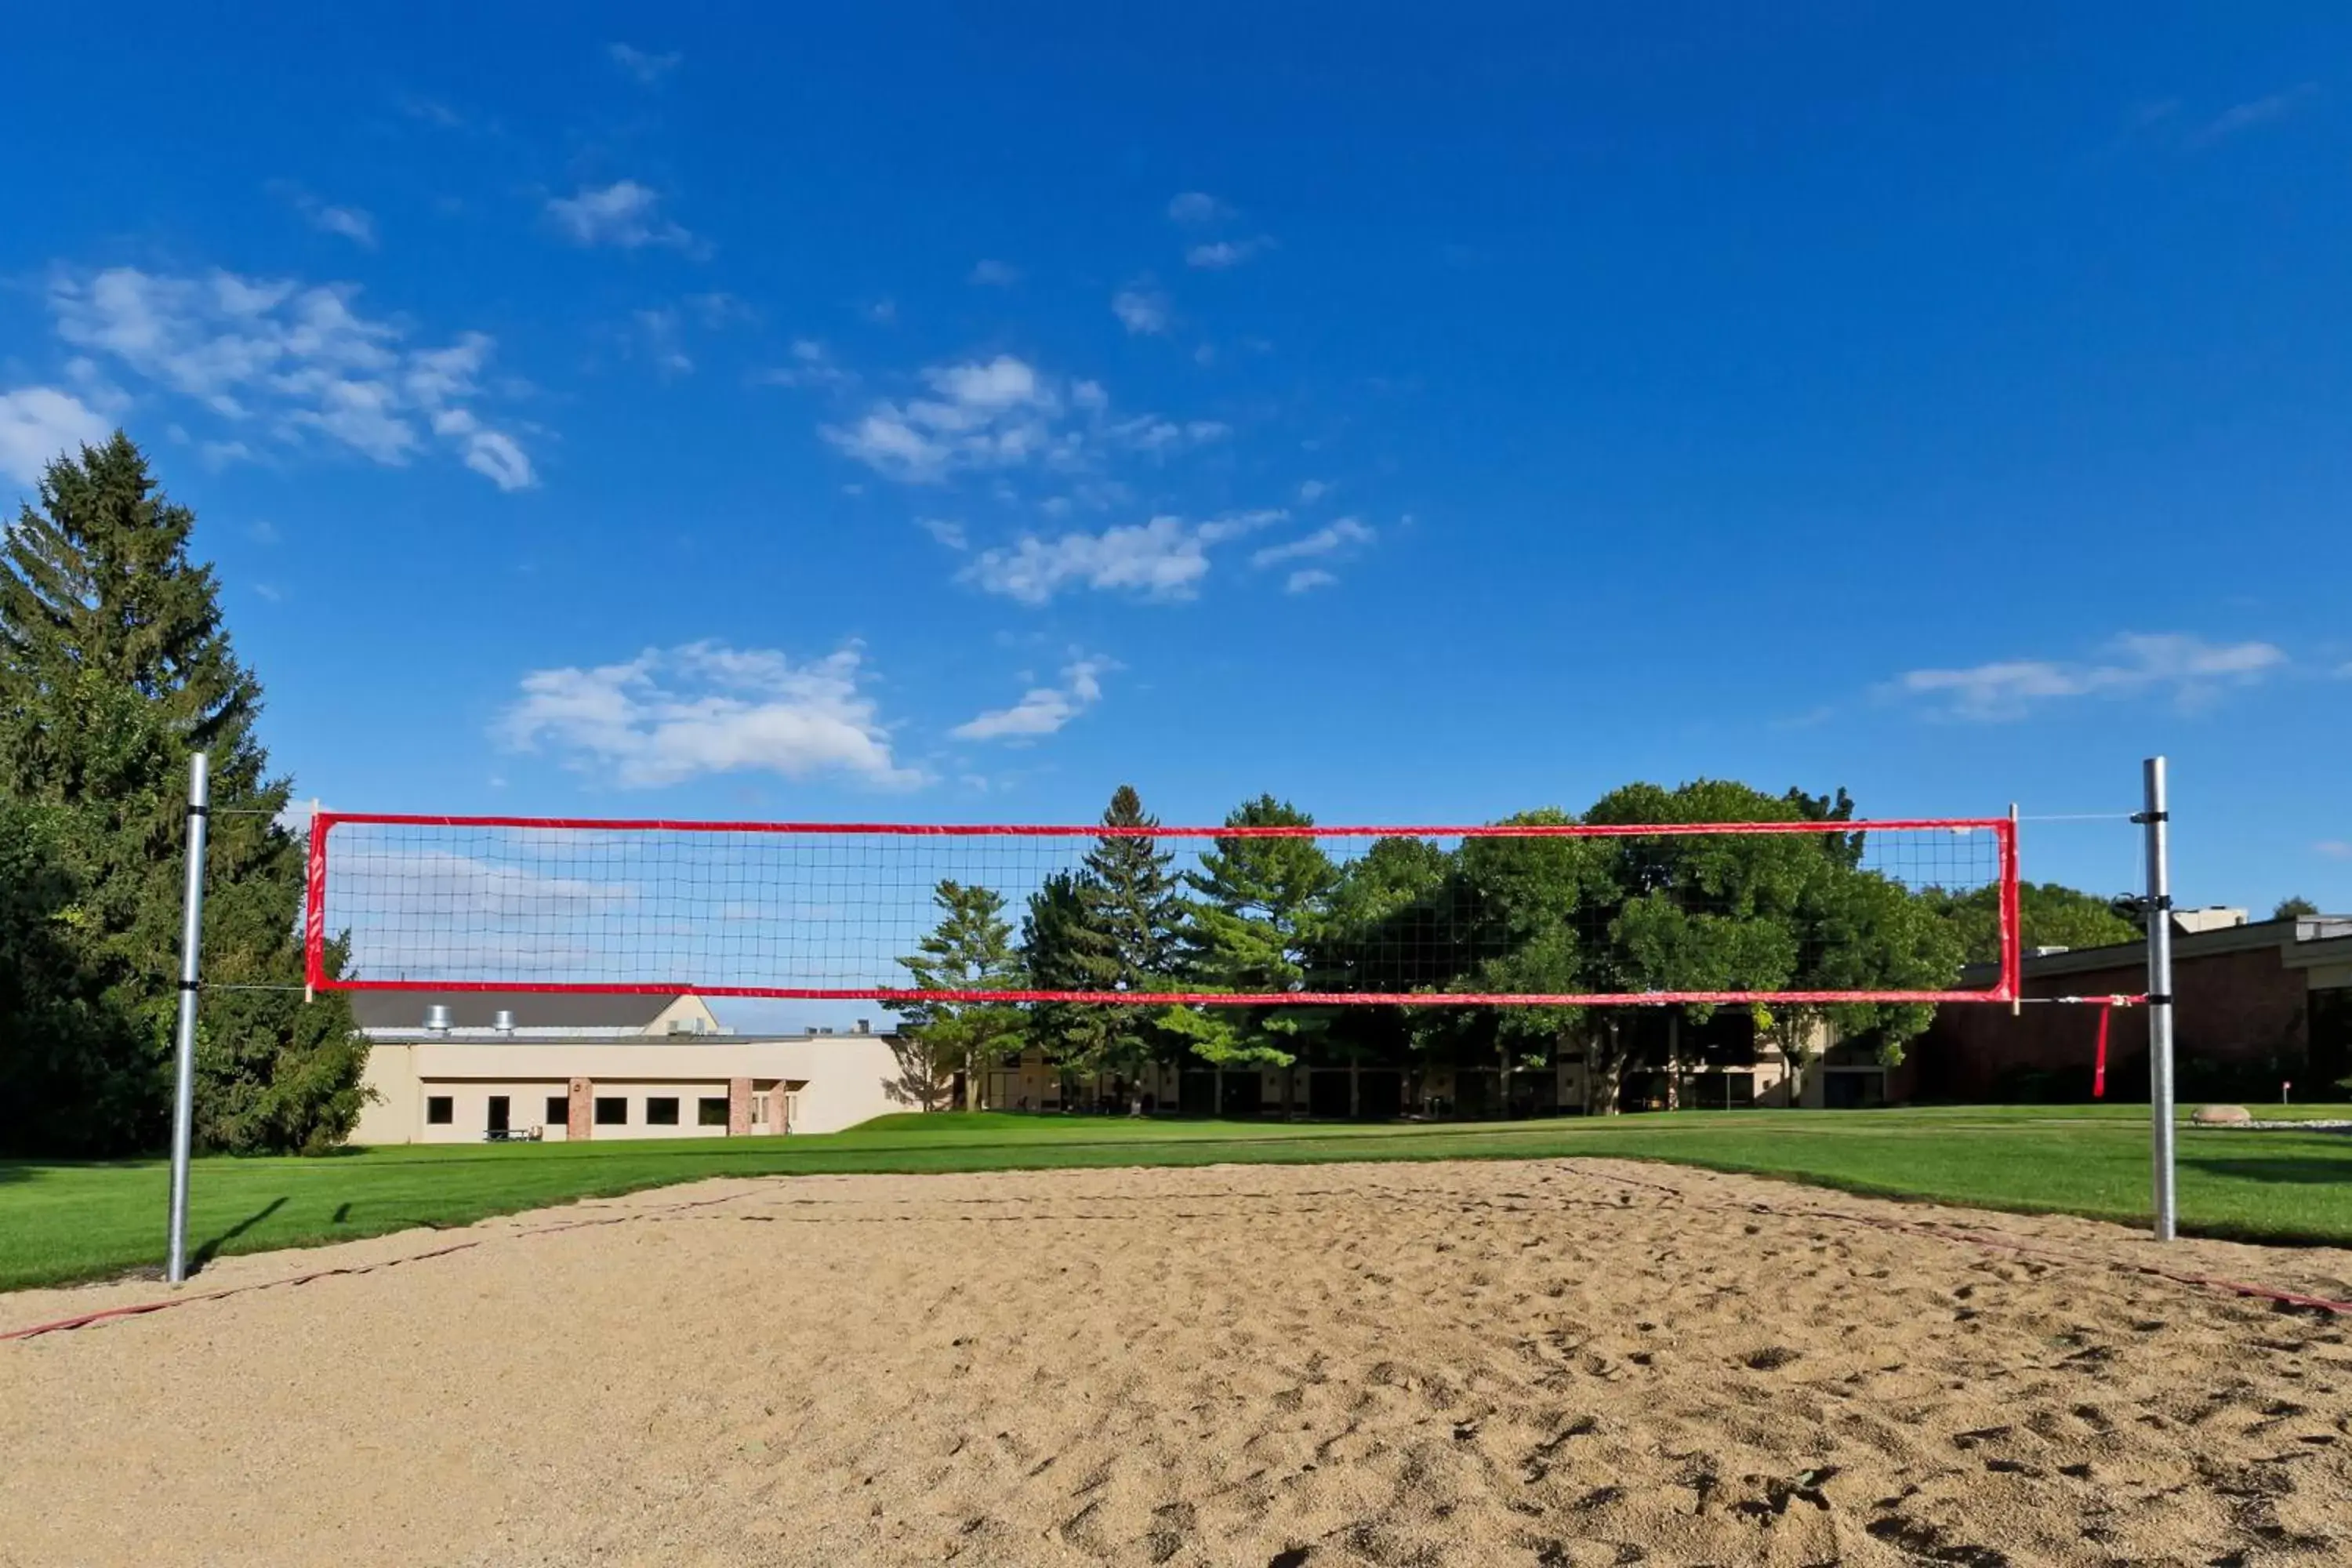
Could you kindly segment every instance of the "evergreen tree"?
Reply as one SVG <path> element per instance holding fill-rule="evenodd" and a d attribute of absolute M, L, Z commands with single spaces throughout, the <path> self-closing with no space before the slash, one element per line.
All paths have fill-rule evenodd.
<path fill-rule="evenodd" d="M 1182 964 L 1187 980 L 1212 991 L 1276 993 L 1304 989 L 1316 931 L 1340 875 L 1326 853 L 1309 837 L 1220 837 L 1187 879 L 1195 895 L 1186 901 Z M 1314 1010 L 1279 1005 L 1244 1008 L 1169 1008 L 1160 1015 L 1162 1024 L 1186 1040 L 1199 1058 L 1222 1066 L 1257 1063 L 1288 1067 L 1296 1058 L 1301 1037 L 1328 1022 Z M 1245 803 L 1225 817 L 1226 827 L 1312 826 L 1312 816 L 1268 795 Z"/>
<path fill-rule="evenodd" d="M 15 855 L 38 858 L 54 908 L 37 940 L 58 949 L 36 1016 L 68 1015 L 76 1027 L 50 1035 L 21 1016 L 0 1017 L 0 1100 L 39 1094 L 0 1134 L 15 1149 L 101 1154 L 157 1147 L 166 1135 L 184 855 L 184 791 L 190 752 L 210 752 L 213 798 L 204 942 L 205 978 L 210 985 L 299 987 L 304 977 L 297 932 L 304 879 L 304 847 L 281 822 L 290 787 L 271 775 L 255 729 L 262 691 L 230 647 L 211 569 L 189 558 L 193 514 L 163 497 L 140 449 L 121 435 L 51 464 L 0 549 L 0 796 L 18 826 Z M 201 1148 L 229 1150 L 321 1150 L 346 1136 L 362 1106 L 364 1052 L 341 997 L 328 995 L 305 1007 L 298 990 L 206 992 L 199 1016 L 195 1134 Z"/>
<path fill-rule="evenodd" d="M 938 883 L 933 899 L 941 914 L 934 931 L 920 941 L 919 952 L 898 960 L 915 979 L 918 995 L 901 1007 L 901 1065 L 908 1093 L 928 1111 L 935 1105 L 943 1081 L 958 1071 L 966 1075 L 966 1108 L 980 1110 L 982 1079 L 990 1066 L 1020 1048 L 1023 1022 L 1018 1009 L 1007 1004 L 925 998 L 922 992 L 1014 989 L 1020 971 L 1001 893 L 948 879 Z"/>
<path fill-rule="evenodd" d="M 1033 895 L 1024 921 L 1023 946 L 1031 984 L 1035 989 L 1132 993 L 1165 988 L 1176 959 L 1181 914 L 1180 887 L 1170 868 L 1174 857 L 1148 836 L 1108 832 L 1098 837 L 1075 871 L 1053 876 Z M 1043 1003 L 1029 1009 L 1031 1038 L 1057 1068 L 1071 1074 L 1131 1077 L 1144 1067 L 1165 1042 L 1165 1033 L 1147 1012 L 1136 1007 L 1087 1003 Z M 1157 827 L 1132 785 L 1119 785 L 1099 820 L 1106 828 Z"/>
<path fill-rule="evenodd" d="M 1023 963 L 1031 990 L 1106 992 L 1116 988 L 1118 971 L 1115 949 L 1107 932 L 1095 926 L 1094 891 L 1085 871 L 1049 875 L 1029 900 L 1022 936 Z M 1048 1002 L 1032 1005 L 1025 1012 L 1026 1037 L 1057 1070 L 1088 1075 L 1109 1067 L 1117 1037 L 1117 1008 L 1105 1005 Z"/>
<path fill-rule="evenodd" d="M 1087 905 L 1093 946 L 1108 962 L 1114 987 L 1122 990 L 1145 990 L 1170 973 L 1177 951 L 1181 913 L 1180 887 L 1170 868 L 1174 858 L 1151 837 L 1124 834 L 1101 836 L 1085 858 L 1081 891 Z M 1116 789 L 1100 820 L 1106 828 L 1158 828 L 1160 819 L 1144 812 L 1138 791 L 1124 783 Z"/>

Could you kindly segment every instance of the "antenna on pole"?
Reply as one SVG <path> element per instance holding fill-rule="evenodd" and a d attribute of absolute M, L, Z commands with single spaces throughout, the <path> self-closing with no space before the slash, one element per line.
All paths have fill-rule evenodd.
<path fill-rule="evenodd" d="M 175 1075 L 166 1268 L 166 1280 L 176 1287 L 186 1279 L 186 1225 L 193 1127 L 193 1106 L 199 961 L 209 790 L 207 752 L 198 752 L 191 755 L 189 799 L 186 813 L 186 855 L 181 973 L 178 987 L 175 1045 Z"/>
<path fill-rule="evenodd" d="M 2168 861 L 2168 819 L 2166 759 L 2158 755 L 2144 762 L 2145 807 L 2133 820 L 2146 828 L 2147 992 L 2154 1211 L 2153 1236 L 2158 1241 L 2173 1240 L 2177 1228 L 2174 1143 L 2174 1022 L 2171 948 L 2172 923 Z"/>

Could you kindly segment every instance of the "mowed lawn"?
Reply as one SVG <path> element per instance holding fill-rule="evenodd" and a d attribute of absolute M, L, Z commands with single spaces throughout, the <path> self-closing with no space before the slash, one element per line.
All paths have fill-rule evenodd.
<path fill-rule="evenodd" d="M 353 1151 L 325 1158 L 203 1159 L 194 1165 L 190 1237 L 198 1258 L 362 1237 L 415 1226 L 457 1226 L 489 1215 L 708 1177 L 1257 1163 L 1616 1156 L 1764 1174 L 1879 1195 L 2145 1223 L 2149 1212 L 2148 1127 L 2144 1106 L 1677 1113 L 1501 1123 L 1349 1125 L 970 1114 L 889 1117 L 839 1134 L 764 1139 L 415 1146 Z M 158 1265 L 163 1244 L 168 1169 L 157 1160 L 96 1163 L 0 1163 L 0 1289 L 108 1277 Z M 2183 1127 L 2179 1141 L 2181 1228 L 2194 1234 L 2287 1243 L 2352 1243 L 2352 1137 L 2338 1133 L 2205 1131 Z M 2296 1116 L 2346 1115 L 2343 1108 L 2296 1107 Z"/>

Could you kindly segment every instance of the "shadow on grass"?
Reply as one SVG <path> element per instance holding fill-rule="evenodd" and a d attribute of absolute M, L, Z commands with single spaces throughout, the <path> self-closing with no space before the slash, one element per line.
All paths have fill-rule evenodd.
<path fill-rule="evenodd" d="M 2272 1157 L 2219 1158 L 2181 1156 L 2178 1162 L 2182 1168 L 2211 1175 L 2273 1184 L 2338 1186 L 2352 1194 L 2352 1163 L 2311 1158 Z"/>
<path fill-rule="evenodd" d="M 193 1260 L 195 1270 L 202 1270 L 214 1258 L 224 1245 L 246 1233 L 269 1217 L 285 1205 L 289 1199 L 282 1194 L 219 1235 L 200 1245 L 194 1255 Z"/>

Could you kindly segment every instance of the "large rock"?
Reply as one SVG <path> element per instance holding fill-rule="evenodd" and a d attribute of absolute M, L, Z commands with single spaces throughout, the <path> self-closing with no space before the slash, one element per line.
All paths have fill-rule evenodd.
<path fill-rule="evenodd" d="M 2251 1123 L 2254 1119 L 2250 1111 L 2243 1107 L 2231 1105 L 2212 1105 L 2200 1108 L 2193 1114 L 2191 1120 L 2194 1125 L 2214 1127 L 2241 1125 Z"/>

